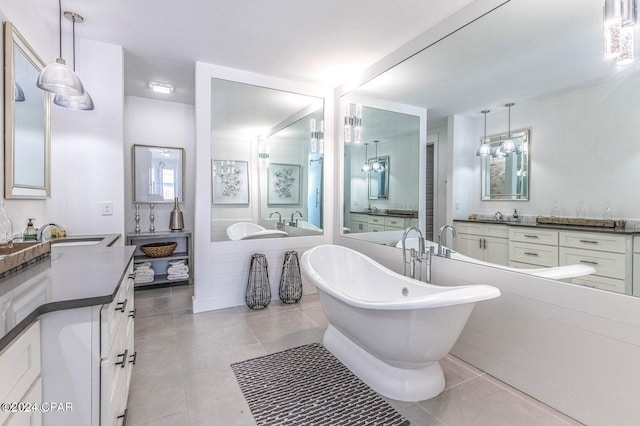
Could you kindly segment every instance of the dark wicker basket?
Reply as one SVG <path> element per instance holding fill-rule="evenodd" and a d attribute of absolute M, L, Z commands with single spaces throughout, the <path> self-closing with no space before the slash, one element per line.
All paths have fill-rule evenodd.
<path fill-rule="evenodd" d="M 171 255 L 175 250 L 177 246 L 177 242 L 159 242 L 155 243 L 146 244 L 139 247 L 147 256 L 156 258 L 157 257 L 166 257 Z"/>

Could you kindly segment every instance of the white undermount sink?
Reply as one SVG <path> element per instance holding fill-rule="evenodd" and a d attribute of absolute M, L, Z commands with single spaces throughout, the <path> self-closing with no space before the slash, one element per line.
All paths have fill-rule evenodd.
<path fill-rule="evenodd" d="M 68 246 L 78 246 L 95 245 L 101 242 L 103 239 L 97 239 L 74 239 L 50 240 L 51 244 L 55 247 Z"/>

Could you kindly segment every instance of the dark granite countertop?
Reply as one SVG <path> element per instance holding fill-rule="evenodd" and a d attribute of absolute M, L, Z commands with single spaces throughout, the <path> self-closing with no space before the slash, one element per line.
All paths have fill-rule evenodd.
<path fill-rule="evenodd" d="M 399 213 L 389 212 L 385 210 L 380 210 L 376 211 L 352 211 L 349 213 L 356 214 L 363 214 L 371 216 L 397 217 L 400 218 L 418 218 L 418 212 L 410 213 Z"/>
<path fill-rule="evenodd" d="M 100 235 L 78 235 L 52 241 L 51 251 L 50 255 L 0 280 L 0 351 L 41 315 L 50 312 L 105 304 L 113 301 L 136 247 L 126 246 L 111 246 L 120 238 L 119 234 L 104 234 Z M 82 241 L 95 241 L 99 239 L 98 243 L 86 245 L 69 245 L 69 243 L 78 244 Z"/>
<path fill-rule="evenodd" d="M 533 222 L 520 222 L 506 221 L 482 220 L 454 219 L 454 222 L 479 223 L 494 224 L 517 227 L 523 227 L 543 229 L 563 230 L 589 232 L 595 232 L 611 234 L 626 235 L 631 235 L 640 234 L 640 229 L 618 228 L 604 228 L 584 226 L 545 224 L 540 224 Z"/>

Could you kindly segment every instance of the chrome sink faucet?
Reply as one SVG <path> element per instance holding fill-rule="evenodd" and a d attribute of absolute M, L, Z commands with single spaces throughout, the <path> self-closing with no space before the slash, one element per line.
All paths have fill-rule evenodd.
<path fill-rule="evenodd" d="M 49 224 L 42 225 L 37 231 L 36 238 L 37 241 L 44 241 L 43 239 L 43 235 L 45 230 L 50 227 L 57 227 L 57 225 L 53 223 L 49 223 Z"/>
<path fill-rule="evenodd" d="M 431 278 L 431 258 L 432 250 L 426 251 L 425 248 L 425 241 L 422 233 L 417 227 L 410 227 L 405 230 L 402 237 L 402 245 L 403 259 L 404 275 L 407 276 L 407 263 L 410 267 L 409 274 L 409 278 L 421 280 L 422 278 L 422 270 L 420 267 L 418 279 L 416 277 L 416 264 L 419 264 L 423 262 L 426 264 L 426 273 L 425 282 L 430 284 Z M 406 241 L 407 237 L 411 231 L 414 231 L 418 236 L 419 247 L 417 252 L 414 248 L 410 248 L 410 260 L 407 262 L 406 255 Z"/>
<path fill-rule="evenodd" d="M 296 211 L 291 214 L 291 221 L 289 222 L 289 226 L 293 226 L 297 227 L 298 225 L 298 218 L 297 220 L 296 218 L 294 222 L 294 216 L 296 214 L 298 214 L 300 218 L 303 218 L 303 214 L 299 211 Z"/>
<path fill-rule="evenodd" d="M 503 214 L 499 211 L 497 211 L 494 215 L 495 220 L 498 221 L 503 221 L 504 219 L 504 218 Z"/>
<path fill-rule="evenodd" d="M 444 255 L 449 254 L 450 254 L 450 252 L 446 253 L 443 249 L 442 244 L 442 236 L 447 229 L 451 229 L 453 237 L 457 237 L 457 233 L 455 229 L 452 225 L 447 224 L 439 229 L 438 236 L 438 249 L 437 254 L 438 256 L 442 256 L 449 257 Z"/>
<path fill-rule="evenodd" d="M 285 223 L 282 220 L 282 216 L 280 212 L 276 211 L 271 213 L 270 212 L 269 218 L 270 218 L 275 214 L 279 215 L 278 216 L 278 221 L 276 226 L 277 230 L 284 231 L 284 227 Z"/>

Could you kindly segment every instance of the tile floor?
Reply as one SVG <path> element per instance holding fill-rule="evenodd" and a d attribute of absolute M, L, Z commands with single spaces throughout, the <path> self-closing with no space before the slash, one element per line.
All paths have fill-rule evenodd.
<path fill-rule="evenodd" d="M 298 304 L 288 305 L 273 301 L 266 310 L 253 311 L 244 306 L 209 312 L 193 314 L 191 308 L 192 287 L 178 286 L 135 292 L 137 314 L 135 328 L 135 338 L 138 355 L 131 382 L 128 425 L 226 426 L 255 424 L 230 367 L 231 363 L 244 360 L 321 340 L 327 321 L 317 295 L 305 296 Z M 411 421 L 411 426 L 434 425 L 505 425 L 514 426 L 579 425 L 579 423 L 456 358 L 448 355 L 442 362 L 447 384 L 445 391 L 434 399 L 414 403 L 407 403 L 389 400 L 390 404 Z"/>

